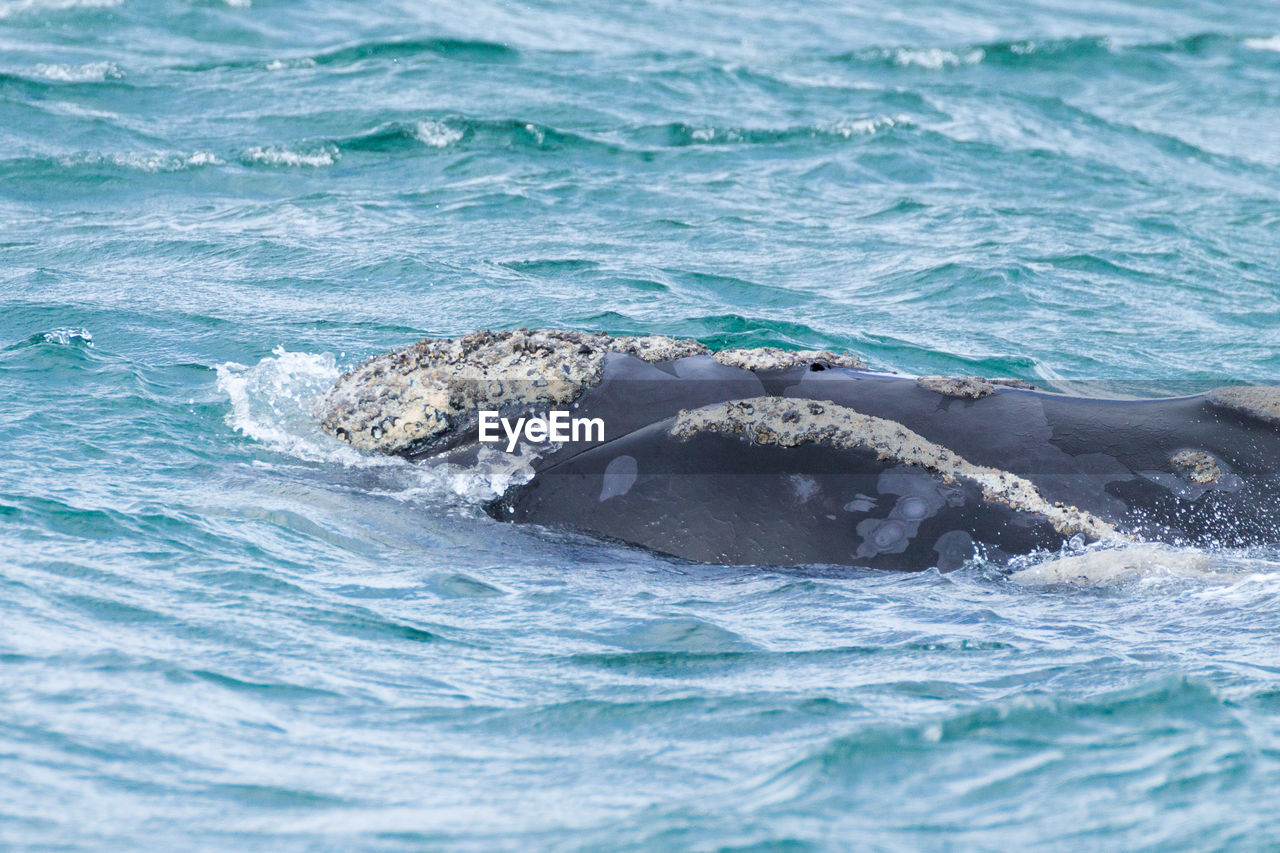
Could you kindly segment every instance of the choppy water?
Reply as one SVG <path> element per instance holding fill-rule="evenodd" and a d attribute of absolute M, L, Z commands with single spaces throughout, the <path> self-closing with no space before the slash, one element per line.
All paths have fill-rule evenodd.
<path fill-rule="evenodd" d="M 839 347 L 901 371 L 1168 382 L 1274 378 L 1280 357 L 1280 8 L 1272 4 L 1052 2 L 473 4 L 114 0 L 3 0 L 0 4 L 0 825 L 0 846 L 181 849 L 879 848 L 1024 847 L 1272 848 L 1280 842 L 1280 552 L 1224 552 L 1084 587 L 1019 583 L 981 563 L 946 576 L 691 567 L 618 547 L 498 525 L 475 508 L 488 483 L 358 456 L 315 431 L 308 403 L 346 364 L 419 336 L 530 324 L 697 336 L 709 343 Z"/>

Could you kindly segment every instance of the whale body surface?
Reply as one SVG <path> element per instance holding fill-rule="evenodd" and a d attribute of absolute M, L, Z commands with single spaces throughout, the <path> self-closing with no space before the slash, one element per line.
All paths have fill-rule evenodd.
<path fill-rule="evenodd" d="M 621 338 L 572 332 L 523 330 L 426 341 L 373 359 L 339 379 L 325 403 L 324 429 L 358 447 L 423 461 L 473 465 L 483 456 L 477 427 L 481 410 L 528 417 L 565 409 L 605 425 L 591 440 L 533 444 L 522 439 L 516 451 L 533 459 L 533 475 L 485 506 L 493 518 L 577 531 L 694 561 L 746 565 L 836 564 L 899 570 L 954 569 L 976 555 L 997 562 L 1038 550 L 1059 550 L 1065 543 L 1107 540 L 1236 546 L 1280 542 L 1280 426 L 1280 390 L 1264 387 L 1231 387 L 1181 398 L 1110 400 L 1047 393 L 1022 384 L 963 377 L 912 378 L 873 372 L 849 355 L 763 348 L 712 353 L 696 342 L 662 338 Z"/>

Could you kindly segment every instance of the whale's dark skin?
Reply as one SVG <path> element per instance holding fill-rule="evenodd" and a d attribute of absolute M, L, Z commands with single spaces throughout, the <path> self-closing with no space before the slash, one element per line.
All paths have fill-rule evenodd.
<path fill-rule="evenodd" d="M 1217 405 L 1206 395 L 1150 400 L 1102 400 L 1003 387 L 977 399 L 949 397 L 904 378 L 808 362 L 783 369 L 750 371 L 720 364 L 706 354 L 653 365 L 630 355 L 610 354 L 600 383 L 584 391 L 574 405 L 573 415 L 603 419 L 606 440 L 543 448 L 531 481 L 513 487 L 486 508 L 497 519 L 572 529 L 686 559 L 715 563 L 785 565 L 824 563 L 902 570 L 953 569 L 978 552 L 995 561 L 1039 549 L 1057 550 L 1070 536 L 1042 514 L 990 499 L 976 481 L 944 476 L 866 448 L 839 448 L 811 441 L 792 446 L 753 443 L 740 436 L 706 432 L 683 438 L 671 434 L 676 414 L 723 401 L 770 396 L 835 403 L 860 413 L 896 422 L 971 462 L 1030 480 L 1048 503 L 1079 507 L 1130 536 L 1172 543 L 1234 546 L 1280 542 L 1280 426 Z M 445 460 L 466 464 L 476 460 L 475 429 L 459 434 Z M 1193 474 L 1172 460 L 1181 451 L 1209 456 L 1212 476 Z"/>

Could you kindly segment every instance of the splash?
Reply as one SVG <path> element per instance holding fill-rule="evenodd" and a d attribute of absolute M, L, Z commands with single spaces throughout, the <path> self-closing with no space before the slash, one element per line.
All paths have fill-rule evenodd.
<path fill-rule="evenodd" d="M 271 451 L 306 462 L 335 464 L 349 468 L 383 470 L 394 475 L 385 479 L 395 486 L 375 490 L 403 500 L 422 498 L 473 507 L 502 495 L 510 486 L 528 481 L 533 475 L 534 453 L 508 454 L 484 448 L 473 466 L 412 464 L 399 457 L 362 452 L 328 435 L 320 428 L 318 406 L 341 372 L 333 353 L 290 352 L 276 346 L 271 355 L 252 366 L 229 362 L 216 366 L 218 390 L 228 398 L 231 408 L 225 420 L 234 430 Z"/>
<path fill-rule="evenodd" d="M 1029 585 L 1116 585 L 1138 581 L 1184 578 L 1204 578 L 1214 575 L 1217 567 L 1211 554 L 1203 549 L 1177 547 L 1155 543 L 1135 543 L 1127 546 L 1092 548 L 1083 552 L 1055 558 L 1014 572 L 1009 578 L 1014 583 Z"/>
<path fill-rule="evenodd" d="M 80 346 L 90 348 L 94 347 L 93 335 L 85 328 L 74 328 L 66 327 L 51 330 L 41 334 L 42 342 L 63 346 Z"/>
<path fill-rule="evenodd" d="M 362 454 L 332 439 L 320 430 L 314 412 L 315 405 L 340 373 L 333 355 L 285 351 L 284 347 L 275 347 L 272 355 L 251 366 L 229 362 L 217 366 L 217 386 L 232 402 L 226 422 L 238 432 L 265 445 L 272 450 L 305 460 L 360 465 L 365 459 Z"/>

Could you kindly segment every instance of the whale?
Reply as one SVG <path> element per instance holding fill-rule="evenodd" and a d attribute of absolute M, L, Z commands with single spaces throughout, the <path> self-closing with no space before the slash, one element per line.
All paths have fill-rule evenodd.
<path fill-rule="evenodd" d="M 1280 388 L 1251 385 L 1226 386 L 1177 397 L 1116 399 L 1059 393 L 1016 380 L 902 375 L 873 370 L 854 354 L 766 347 L 712 351 L 700 342 L 667 337 L 523 329 L 425 340 L 371 358 L 339 378 L 320 404 L 322 429 L 360 450 L 397 455 L 418 463 L 475 467 L 505 453 L 525 471 L 484 506 L 494 520 L 572 531 L 690 561 L 736 565 L 838 565 L 902 571 L 953 570 L 976 558 L 1000 564 L 1022 555 L 1104 542 L 1243 547 L 1280 543 Z M 517 439 L 498 445 L 483 442 L 482 417 L 538 418 L 555 411 L 601 424 L 566 441 Z"/>

